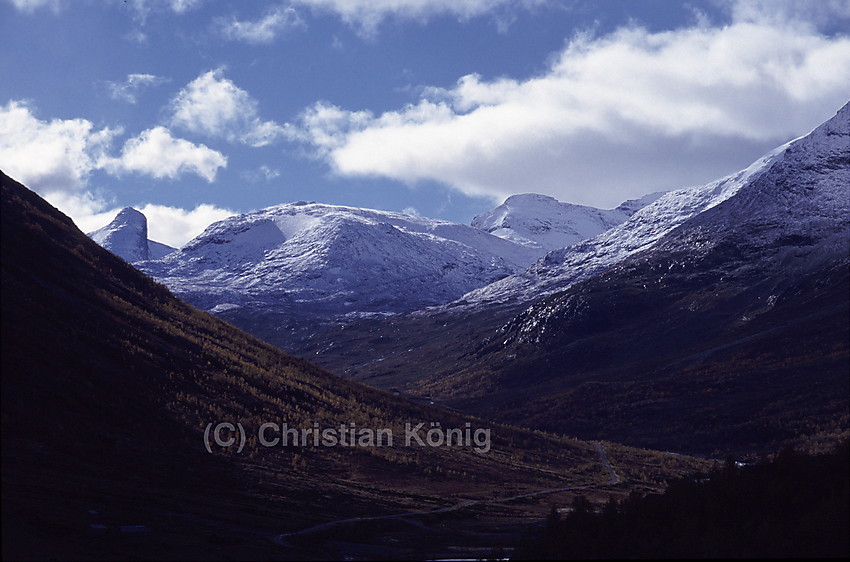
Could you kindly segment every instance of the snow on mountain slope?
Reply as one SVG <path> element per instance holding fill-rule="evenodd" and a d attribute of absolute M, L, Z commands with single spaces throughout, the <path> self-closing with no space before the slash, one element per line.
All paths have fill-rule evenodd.
<path fill-rule="evenodd" d="M 147 240 L 147 219 L 139 210 L 128 207 L 121 210 L 115 218 L 108 225 L 88 234 L 96 243 L 130 263 L 143 260 L 156 259 L 163 257 L 175 249 L 162 243 Z"/>
<path fill-rule="evenodd" d="M 692 219 L 663 240 L 653 251 L 673 256 L 679 248 L 688 248 L 688 260 L 680 260 L 682 268 L 702 260 L 711 263 L 723 260 L 727 276 L 736 268 L 762 273 L 777 269 L 786 280 L 799 276 L 804 272 L 843 260 L 850 261 L 850 102 L 831 119 L 806 136 L 794 141 L 770 167 L 751 181 L 732 198 Z"/>
<path fill-rule="evenodd" d="M 848 138 L 845 133 L 850 117 L 848 106 L 844 106 L 835 116 L 808 135 L 780 146 L 739 172 L 702 186 L 668 192 L 652 203 L 638 210 L 627 221 L 583 242 L 551 252 L 524 271 L 470 292 L 446 307 L 454 308 L 473 307 L 488 303 L 520 303 L 530 301 L 564 289 L 620 262 L 630 256 L 652 247 L 678 227 L 735 196 L 743 190 L 757 190 L 759 178 L 769 171 L 784 168 L 809 171 L 813 178 L 825 176 L 837 167 L 848 167 Z M 738 209 L 738 221 L 769 213 L 776 215 L 762 219 L 775 222 L 814 221 L 804 218 L 806 212 L 817 218 L 820 207 L 812 208 L 814 198 L 800 203 L 809 207 L 787 205 L 744 203 L 742 199 Z M 849 181 L 844 171 L 832 175 L 826 185 L 819 185 L 819 197 L 828 198 L 817 205 L 847 205 Z M 814 163 L 823 151 L 836 153 L 824 161 L 833 162 L 826 168 Z M 773 196 L 787 199 L 794 190 Z M 727 224 L 736 224 L 731 218 Z"/>
<path fill-rule="evenodd" d="M 148 246 L 150 255 L 150 259 L 155 260 L 161 259 L 172 252 L 176 250 L 176 248 L 170 246 L 159 242 L 148 239 Z"/>
<path fill-rule="evenodd" d="M 833 317 L 847 308 L 847 294 L 840 284 L 846 283 L 850 254 L 850 103 L 834 117 L 805 137 L 790 143 L 782 153 L 730 197 L 681 224 L 646 251 L 626 259 L 602 273 L 544 299 L 535 301 L 501 329 L 500 339 L 505 345 L 513 341 L 545 345 L 569 344 L 577 332 L 587 337 L 591 326 L 605 338 L 604 321 L 619 327 L 655 316 L 634 339 L 661 339 L 651 326 L 662 326 L 670 341 L 679 338 L 677 347 L 698 345 L 710 336 L 720 340 L 758 317 L 779 318 L 778 327 L 773 320 L 759 326 L 769 331 L 788 328 L 790 318 L 799 319 L 799 312 L 769 315 L 791 303 L 805 308 L 809 319 Z M 636 360 L 638 352 L 628 352 L 628 360 Z M 810 343 L 804 353 L 819 348 Z M 734 337 L 725 344 L 743 341 Z M 653 352 L 665 345 L 659 341 Z"/>
<path fill-rule="evenodd" d="M 301 202 L 276 206 L 218 221 L 176 252 L 158 261 L 137 262 L 137 266 L 195 305 L 217 313 L 247 305 L 283 309 L 295 307 L 330 316 L 353 312 L 397 312 L 446 303 L 473 289 L 524 269 L 535 257 L 529 249 L 466 225 L 396 213 Z"/>
<path fill-rule="evenodd" d="M 489 212 L 476 216 L 471 223 L 473 227 L 479 228 L 495 235 L 536 250 L 539 258 L 550 251 L 566 247 L 597 235 L 625 221 L 636 211 L 659 198 L 663 193 L 659 192 L 639 199 L 627 201 L 615 209 L 607 210 L 561 202 L 549 196 L 529 193 L 511 196 L 501 205 Z"/>

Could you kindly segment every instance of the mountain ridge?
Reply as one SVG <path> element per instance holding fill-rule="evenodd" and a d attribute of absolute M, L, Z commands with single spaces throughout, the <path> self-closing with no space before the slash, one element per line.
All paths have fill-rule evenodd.
<path fill-rule="evenodd" d="M 531 193 L 512 195 L 496 208 L 473 218 L 472 226 L 539 251 L 541 257 L 550 251 L 570 246 L 599 234 L 625 221 L 638 210 L 655 200 L 663 194 L 659 192 L 636 199 L 626 201 L 614 209 L 606 210 L 559 201 L 549 196 Z"/>
<path fill-rule="evenodd" d="M 532 259 L 523 248 L 468 226 L 394 213 L 312 203 L 296 203 L 279 205 L 226 219 L 212 225 L 178 251 L 157 262 L 142 262 L 137 265 L 200 307 L 209 310 L 219 306 L 240 307 L 246 302 L 276 306 L 313 306 L 341 316 L 350 312 L 389 313 L 419 308 L 447 301 L 473 287 L 510 274 Z"/>

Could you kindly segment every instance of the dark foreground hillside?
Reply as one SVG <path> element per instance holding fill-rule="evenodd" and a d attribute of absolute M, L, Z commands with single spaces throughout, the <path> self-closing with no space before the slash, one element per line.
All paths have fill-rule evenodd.
<path fill-rule="evenodd" d="M 740 467 L 731 462 L 703 478 L 676 481 L 663 495 L 640 496 L 636 494 L 620 502 L 611 502 L 596 513 L 581 495 L 573 502 L 573 510 L 562 519 L 554 511 L 543 528 L 528 536 L 519 556 L 534 559 L 687 558 L 847 558 L 850 554 L 850 442 L 845 442 L 832 455 L 808 456 L 787 449 L 769 463 Z"/>

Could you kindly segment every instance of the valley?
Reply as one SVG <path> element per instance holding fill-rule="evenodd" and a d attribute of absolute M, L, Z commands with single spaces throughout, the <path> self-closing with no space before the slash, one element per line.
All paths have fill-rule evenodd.
<path fill-rule="evenodd" d="M 517 428 L 373 389 L 317 368 L 174 298 L 168 290 L 87 239 L 72 222 L 17 182 L 3 175 L 3 497 L 4 557 L 124 558 L 129 550 L 139 557 L 225 559 L 230 557 L 325 558 L 357 549 L 411 559 L 450 554 L 456 547 L 508 547 L 527 524 L 543 515 L 552 503 L 568 502 L 579 489 L 599 496 L 662 489 L 666 480 L 709 467 L 713 461 L 605 444 L 608 459 L 627 480 L 614 484 L 597 444 L 554 434 Z M 323 447 L 264 447 L 255 430 L 271 420 L 300 428 L 349 426 L 390 430 L 403 436 L 406 424 L 488 428 L 487 454 L 470 447 L 408 446 L 400 439 L 393 446 Z M 249 437 L 236 449 L 205 443 L 205 428 L 220 422 L 241 423 Z M 351 524 L 339 524 L 277 544 L 274 537 L 352 518 Z M 414 520 L 436 531 L 424 535 Z"/>

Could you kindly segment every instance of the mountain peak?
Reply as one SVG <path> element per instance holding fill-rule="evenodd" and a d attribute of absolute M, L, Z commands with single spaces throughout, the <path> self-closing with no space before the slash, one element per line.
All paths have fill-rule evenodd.
<path fill-rule="evenodd" d="M 124 207 L 109 224 L 93 232 L 89 233 L 89 237 L 106 249 L 130 263 L 152 259 L 158 259 L 175 249 L 169 246 L 148 240 L 147 218 L 143 213 L 132 207 Z"/>
<path fill-rule="evenodd" d="M 667 193 L 666 191 L 658 191 L 636 199 L 631 199 L 624 202 L 614 209 L 626 213 L 629 217 L 638 211 L 654 202 Z"/>
<path fill-rule="evenodd" d="M 117 223 L 132 224 L 139 225 L 146 230 L 147 228 L 147 221 L 145 215 L 141 212 L 132 207 L 125 207 L 117 214 L 113 222 Z"/>
<path fill-rule="evenodd" d="M 142 261 L 150 259 L 150 252 L 147 242 L 147 220 L 144 214 L 131 207 L 124 207 L 109 224 L 89 234 L 92 239 L 100 245 L 128 262 Z"/>
<path fill-rule="evenodd" d="M 531 203 L 541 202 L 550 203 L 560 203 L 556 198 L 547 195 L 534 193 L 524 193 L 510 196 L 504 202 L 505 205 Z"/>
<path fill-rule="evenodd" d="M 661 194 L 655 194 L 636 200 L 628 201 L 616 209 L 606 210 L 559 201 L 551 196 L 533 193 L 525 193 L 508 197 L 503 204 L 490 211 L 477 216 L 472 221 L 471 225 L 494 235 L 536 250 L 539 257 L 553 250 L 567 247 L 597 235 L 627 220 L 635 211 L 658 198 Z"/>

